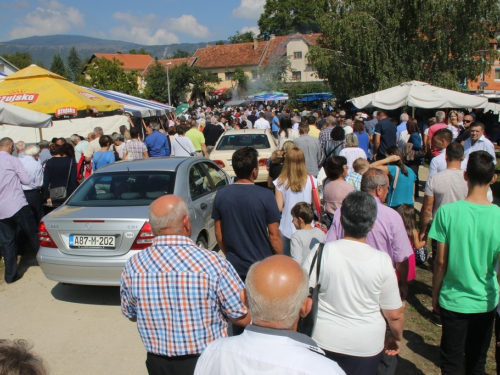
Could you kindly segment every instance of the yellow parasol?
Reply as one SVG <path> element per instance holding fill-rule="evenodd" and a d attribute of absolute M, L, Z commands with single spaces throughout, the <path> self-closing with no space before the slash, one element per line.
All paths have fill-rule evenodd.
<path fill-rule="evenodd" d="M 0 84 L 0 101 L 51 115 L 55 120 L 79 117 L 116 115 L 123 112 L 123 106 L 118 103 L 70 82 L 63 77 L 34 65 L 30 66 L 6 77 Z"/>

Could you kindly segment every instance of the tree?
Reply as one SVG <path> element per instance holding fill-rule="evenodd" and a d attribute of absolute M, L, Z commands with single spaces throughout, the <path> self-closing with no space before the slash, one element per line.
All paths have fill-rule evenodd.
<path fill-rule="evenodd" d="M 273 60 L 268 64 L 258 68 L 256 74 L 258 78 L 250 84 L 250 91 L 255 92 L 266 90 L 275 91 L 279 91 L 287 81 L 288 72 L 291 72 L 291 65 L 290 58 L 285 56 Z"/>
<path fill-rule="evenodd" d="M 248 31 L 243 33 L 237 32 L 234 36 L 230 36 L 228 39 L 230 44 L 246 43 L 253 42 L 253 41 L 256 37 L 256 36 L 252 31 Z"/>
<path fill-rule="evenodd" d="M 133 49 L 129 50 L 129 54 L 134 54 L 147 55 L 151 55 L 151 53 L 147 51 L 143 48 L 142 47 L 138 50 Z"/>
<path fill-rule="evenodd" d="M 231 82 L 232 89 L 231 91 L 237 90 L 238 96 L 243 97 L 247 91 L 248 80 L 248 76 L 246 75 L 244 71 L 241 67 L 237 67 L 234 71 Z"/>
<path fill-rule="evenodd" d="M 190 57 L 190 54 L 186 51 L 180 50 L 176 50 L 173 56 L 174 60 L 176 58 L 186 58 Z"/>
<path fill-rule="evenodd" d="M 76 82 L 78 78 L 82 71 L 81 67 L 82 63 L 82 60 L 81 60 L 75 47 L 73 46 L 70 51 L 69 55 L 67 59 L 68 71 L 69 69 L 70 76 L 73 81 Z"/>
<path fill-rule="evenodd" d="M 317 46 L 312 47 L 307 57 L 321 77 L 327 78 L 335 95 L 341 100 L 380 90 L 411 80 L 420 80 L 446 88 L 459 89 L 458 84 L 468 79 L 475 79 L 482 71 L 489 71 L 492 62 L 497 55 L 495 50 L 481 58 L 482 51 L 490 51 L 488 38 L 492 36 L 492 32 L 499 29 L 500 13 L 497 0 L 482 0 L 471 2 L 464 0 L 409 1 L 403 0 L 327 0 L 330 12 L 315 12 L 322 34 Z"/>
<path fill-rule="evenodd" d="M 84 74 L 80 76 L 78 83 L 84 86 L 88 86 L 99 89 L 117 91 L 132 95 L 138 95 L 138 79 L 139 75 L 136 70 L 126 73 L 122 67 L 123 63 L 113 58 L 113 60 L 109 60 L 103 57 L 94 59 L 90 64 L 88 64 Z"/>
<path fill-rule="evenodd" d="M 27 67 L 32 64 L 32 57 L 31 53 L 27 52 L 15 52 L 14 54 L 10 55 L 6 53 L 2 54 L 3 59 L 4 58 L 16 67 L 20 69 L 26 68 Z"/>
<path fill-rule="evenodd" d="M 225 41 L 221 40 L 220 40 L 216 42 L 215 45 L 225 45 Z"/>
<path fill-rule="evenodd" d="M 167 77 L 167 73 L 164 65 L 160 64 L 157 59 L 149 68 L 146 77 L 146 84 L 145 89 L 143 95 L 146 99 L 150 99 L 155 100 L 159 102 L 166 103 L 168 102 Z"/>
<path fill-rule="evenodd" d="M 316 0 L 312 1 L 294 0 L 266 0 L 264 7 L 264 11 L 261 15 L 258 21 L 258 25 L 260 29 L 261 35 L 268 39 L 271 34 L 278 35 L 287 35 L 298 32 L 302 33 L 319 32 L 319 26 L 316 19 L 316 15 L 320 9 L 326 12 L 330 9 L 326 7 L 327 0 Z"/>
<path fill-rule="evenodd" d="M 59 54 L 55 54 L 53 57 L 52 63 L 51 64 L 50 71 L 61 76 L 66 78 L 68 77 L 68 73 L 64 64 L 64 62 Z"/>

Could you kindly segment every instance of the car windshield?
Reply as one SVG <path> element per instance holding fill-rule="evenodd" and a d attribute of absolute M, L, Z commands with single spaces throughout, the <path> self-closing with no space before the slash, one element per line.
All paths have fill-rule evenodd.
<path fill-rule="evenodd" d="M 218 150 L 235 150 L 243 147 L 248 146 L 252 147 L 256 149 L 265 149 L 270 148 L 270 144 L 268 138 L 266 134 L 230 134 L 222 137 L 216 148 Z"/>
<path fill-rule="evenodd" d="M 168 194 L 172 194 L 174 190 L 175 172 L 155 171 L 135 171 L 132 172 L 96 173 L 83 182 L 67 203 L 68 206 L 90 207 L 139 206 L 143 206 L 148 205 L 161 196 Z"/>

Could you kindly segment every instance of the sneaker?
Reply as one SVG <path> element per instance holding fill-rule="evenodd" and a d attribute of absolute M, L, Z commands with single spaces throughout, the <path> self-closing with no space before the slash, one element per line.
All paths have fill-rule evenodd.
<path fill-rule="evenodd" d="M 442 324 L 440 315 L 433 310 L 432 312 L 431 321 L 433 324 L 439 327 L 442 327 Z"/>

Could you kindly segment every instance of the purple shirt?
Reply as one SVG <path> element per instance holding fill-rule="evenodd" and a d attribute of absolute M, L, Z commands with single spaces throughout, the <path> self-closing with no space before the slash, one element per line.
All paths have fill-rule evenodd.
<path fill-rule="evenodd" d="M 367 244 L 375 248 L 388 254 L 393 262 L 393 267 L 397 263 L 403 262 L 414 253 L 401 217 L 395 210 L 382 204 L 379 198 L 375 197 L 378 211 L 376 220 L 373 228 L 368 234 L 366 240 Z M 335 211 L 332 224 L 325 238 L 325 243 L 344 238 L 344 231 L 340 222 L 341 208 Z"/>
<path fill-rule="evenodd" d="M 0 151 L 0 177 L 0 220 L 12 217 L 16 213 L 24 206 L 28 205 L 23 191 L 22 184 L 29 185 L 31 181 L 30 176 L 20 160 L 4 151 Z"/>

